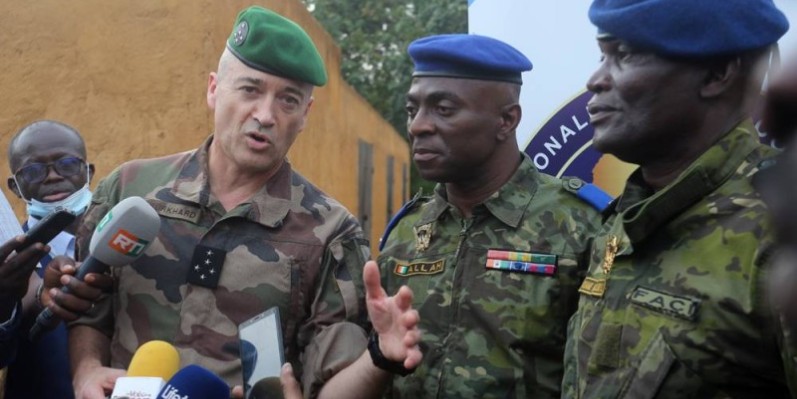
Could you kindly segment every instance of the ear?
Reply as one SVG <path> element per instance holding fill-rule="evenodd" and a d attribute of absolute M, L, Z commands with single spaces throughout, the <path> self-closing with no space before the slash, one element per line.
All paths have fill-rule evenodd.
<path fill-rule="evenodd" d="M 712 65 L 708 67 L 701 87 L 700 94 L 702 98 L 714 98 L 728 91 L 737 82 L 741 69 L 741 58 L 736 57 L 721 64 Z"/>
<path fill-rule="evenodd" d="M 513 137 L 522 116 L 522 111 L 521 107 L 518 103 L 514 103 L 502 107 L 500 118 L 499 131 L 497 137 L 498 141 L 503 141 Z"/>
<path fill-rule="evenodd" d="M 90 163 L 88 165 L 88 179 L 89 179 L 87 183 L 89 183 L 90 184 L 95 174 L 95 168 L 94 164 Z"/>
<path fill-rule="evenodd" d="M 307 107 L 305 108 L 303 117 L 306 118 L 314 102 L 314 97 L 311 96 L 308 101 Z"/>
<path fill-rule="evenodd" d="M 208 83 L 206 97 L 208 108 L 215 111 L 216 95 L 216 91 L 218 87 L 218 76 L 216 72 L 212 72 L 209 74 Z"/>
<path fill-rule="evenodd" d="M 310 97 L 307 105 L 302 116 L 302 119 L 301 124 L 298 131 L 300 132 L 304 130 L 309 112 L 314 102 L 314 97 Z"/>
<path fill-rule="evenodd" d="M 10 191 L 12 191 L 18 198 L 22 198 L 18 187 L 13 177 L 9 177 L 7 180 L 7 185 Z"/>

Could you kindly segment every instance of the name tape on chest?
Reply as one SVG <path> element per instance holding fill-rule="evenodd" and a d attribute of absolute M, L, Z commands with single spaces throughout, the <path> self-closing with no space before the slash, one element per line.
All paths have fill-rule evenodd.
<path fill-rule="evenodd" d="M 419 275 L 432 275 L 444 272 L 445 261 L 442 259 L 437 261 L 427 262 L 405 263 L 397 263 L 394 269 L 394 274 L 404 277 Z"/>
<path fill-rule="evenodd" d="M 557 270 L 557 255 L 541 253 L 536 253 L 513 251 L 490 249 L 487 254 L 487 259 L 485 267 L 487 269 L 534 274 L 549 276 L 555 275 Z"/>
<path fill-rule="evenodd" d="M 200 218 L 200 211 L 198 208 L 191 206 L 167 203 L 161 203 L 154 206 L 159 215 L 170 218 L 184 220 L 196 224 Z"/>
<path fill-rule="evenodd" d="M 639 286 L 630 294 L 630 301 L 635 304 L 652 310 L 661 313 L 681 318 L 690 321 L 695 321 L 701 301 L 696 299 L 683 296 L 673 295 Z"/>

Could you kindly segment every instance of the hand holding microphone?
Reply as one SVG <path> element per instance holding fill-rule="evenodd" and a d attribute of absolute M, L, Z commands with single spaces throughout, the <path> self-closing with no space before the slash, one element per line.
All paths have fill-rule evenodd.
<path fill-rule="evenodd" d="M 103 273 L 113 266 L 121 266 L 130 264 L 141 255 L 149 244 L 156 236 L 160 227 L 160 219 L 156 211 L 141 197 L 129 197 L 121 201 L 108 212 L 98 224 L 93 234 L 89 247 L 90 255 L 82 264 L 75 277 L 82 282 L 89 273 Z M 42 331 L 54 327 L 58 321 L 53 315 L 53 311 L 48 308 L 41 312 L 30 332 L 29 338 L 34 341 Z M 70 285 L 62 286 L 62 291 L 68 294 L 72 293 Z"/>
<path fill-rule="evenodd" d="M 65 256 L 56 256 L 46 267 L 41 290 L 38 299 L 42 306 L 47 307 L 59 320 L 70 321 L 75 320 L 92 308 L 94 304 L 104 292 L 108 292 L 112 288 L 113 280 L 110 275 L 98 273 L 89 273 L 83 282 L 74 277 L 78 268 L 73 259 Z M 60 289 L 65 286 L 69 287 L 70 293 L 65 292 Z"/>

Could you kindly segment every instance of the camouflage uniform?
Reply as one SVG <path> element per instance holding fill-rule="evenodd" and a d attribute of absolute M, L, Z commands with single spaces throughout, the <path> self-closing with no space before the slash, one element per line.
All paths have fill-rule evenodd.
<path fill-rule="evenodd" d="M 563 388 L 566 397 L 593 398 L 692 398 L 735 397 L 768 398 L 788 396 L 783 365 L 791 369 L 787 346 L 778 345 L 779 333 L 762 289 L 765 267 L 769 260 L 773 239 L 765 208 L 750 183 L 762 160 L 772 156 L 775 150 L 757 143 L 752 123 L 746 122 L 738 126 L 707 151 L 672 183 L 656 193 L 644 184 L 639 170 L 631 176 L 622 195 L 594 243 L 588 275 L 582 287 L 578 311 L 571 320 Z"/>
<path fill-rule="evenodd" d="M 369 254 L 368 244 L 357 221 L 346 209 L 292 170 L 287 162 L 251 200 L 227 212 L 210 192 L 207 173 L 207 150 L 212 136 L 200 149 L 156 159 L 131 161 L 121 166 L 99 184 L 78 235 L 79 257 L 85 258 L 91 233 L 102 216 L 122 199 L 131 196 L 142 196 L 160 213 L 162 222 L 160 232 L 141 258 L 128 267 L 115 268 L 112 272 L 116 282 L 114 294 L 98 304 L 98 316 L 77 321 L 99 329 L 111 338 L 111 367 L 126 368 L 135 350 L 146 341 L 157 339 L 172 343 L 178 348 L 182 365 L 197 364 L 209 369 L 231 384 L 242 384 L 241 364 L 238 355 L 238 324 L 276 305 L 280 309 L 286 358 L 297 367 L 297 376 L 302 376 L 306 395 L 311 395 L 310 384 L 323 381 L 363 353 L 366 341 L 362 325 L 365 315 L 361 270 Z M 227 251 L 218 287 L 211 289 L 185 283 L 194 248 L 199 244 Z"/>
<path fill-rule="evenodd" d="M 597 230 L 598 213 L 565 189 L 577 189 L 582 181 L 575 179 L 564 181 L 537 172 L 526 156 L 511 180 L 482 204 L 474 208 L 472 218 L 464 219 L 456 208 L 447 202 L 443 186 L 437 185 L 434 197 L 420 199 L 389 235 L 385 248 L 378 259 L 387 291 L 392 294 L 404 283 L 414 291 L 413 306 L 420 312 L 424 361 L 412 375 L 394 378 L 390 396 L 398 398 L 425 398 L 440 397 L 463 398 L 533 398 L 559 397 L 567 321 L 577 306 L 577 290 L 586 269 L 582 260 L 588 237 Z M 492 270 L 485 267 L 489 248 L 558 256 L 558 270 L 551 276 Z"/>

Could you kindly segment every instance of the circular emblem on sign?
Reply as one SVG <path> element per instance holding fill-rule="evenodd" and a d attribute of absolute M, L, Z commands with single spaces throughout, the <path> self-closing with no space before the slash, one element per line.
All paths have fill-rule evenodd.
<path fill-rule="evenodd" d="M 539 129 L 532 137 L 525 150 L 538 170 L 557 177 L 574 176 L 596 185 L 613 196 L 621 194 L 627 178 L 636 166 L 624 163 L 609 155 L 603 155 L 592 147 L 592 138 L 594 130 L 589 123 L 589 115 L 586 105 L 594 93 L 584 91 L 560 107 Z M 577 180 L 569 180 L 570 189 L 579 190 L 581 182 Z"/>
<path fill-rule="evenodd" d="M 242 45 L 246 39 L 248 32 L 248 23 L 245 21 L 241 21 L 235 31 L 233 40 L 235 45 L 238 46 Z"/>

